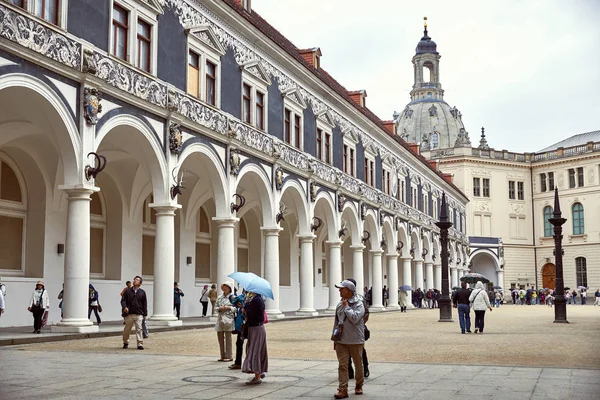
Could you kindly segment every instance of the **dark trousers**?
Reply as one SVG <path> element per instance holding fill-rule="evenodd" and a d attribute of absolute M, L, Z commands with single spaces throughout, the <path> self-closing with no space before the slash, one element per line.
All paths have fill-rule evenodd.
<path fill-rule="evenodd" d="M 97 320 L 98 325 L 99 324 L 101 323 L 101 319 L 98 311 L 98 307 L 96 306 L 89 306 L 88 311 L 88 319 L 90 319 L 92 311 L 93 311 Z"/>
<path fill-rule="evenodd" d="M 180 319 L 180 311 L 181 303 L 174 303 L 174 308 L 176 311 L 177 320 L 178 319 Z"/>
<path fill-rule="evenodd" d="M 201 301 L 202 307 L 202 316 L 205 317 L 206 317 L 207 312 L 208 308 L 208 302 L 206 301 L 202 302 Z"/>
<path fill-rule="evenodd" d="M 480 332 L 483 332 L 484 326 L 484 322 L 485 310 L 475 310 L 475 329 L 479 329 Z"/>
<path fill-rule="evenodd" d="M 241 366 L 242 364 L 242 359 L 243 349 L 244 339 L 241 333 L 237 333 L 236 348 L 236 353 L 235 360 L 234 364 L 237 365 Z"/>
<path fill-rule="evenodd" d="M 362 358 L 363 366 L 363 370 L 366 371 L 368 370 L 368 359 L 366 350 L 363 345 Z M 349 358 L 348 367 L 349 376 L 353 377 L 354 375 L 354 370 L 352 364 L 352 360 L 353 359 Z"/>
<path fill-rule="evenodd" d="M 41 308 L 36 308 L 32 310 L 34 321 L 34 330 L 41 330 L 42 326 L 42 318 L 45 310 Z"/>

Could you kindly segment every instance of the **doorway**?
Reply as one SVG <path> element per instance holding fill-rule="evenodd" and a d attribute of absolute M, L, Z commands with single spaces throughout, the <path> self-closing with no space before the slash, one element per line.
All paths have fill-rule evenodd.
<path fill-rule="evenodd" d="M 543 287 L 545 288 L 554 289 L 556 286 L 556 269 L 555 265 L 551 263 L 548 263 L 543 266 L 542 271 L 542 279 Z"/>

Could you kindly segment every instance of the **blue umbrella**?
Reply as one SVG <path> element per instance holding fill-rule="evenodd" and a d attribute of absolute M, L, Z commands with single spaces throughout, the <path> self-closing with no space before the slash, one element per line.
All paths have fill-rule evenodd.
<path fill-rule="evenodd" d="M 400 291 L 409 291 L 413 290 L 411 286 L 409 285 L 401 285 L 399 288 Z"/>
<path fill-rule="evenodd" d="M 227 276 L 230 277 L 239 283 L 246 291 L 261 295 L 269 298 L 274 299 L 271 285 L 268 281 L 261 277 L 260 277 L 253 273 L 249 272 L 235 272 Z"/>

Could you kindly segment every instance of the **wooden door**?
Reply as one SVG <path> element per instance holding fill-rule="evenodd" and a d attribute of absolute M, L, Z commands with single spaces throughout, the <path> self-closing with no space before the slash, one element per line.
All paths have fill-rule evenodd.
<path fill-rule="evenodd" d="M 554 289 L 556 285 L 556 268 L 554 264 L 550 263 L 549 263 L 545 265 L 544 266 L 542 270 L 542 277 L 543 287 L 545 288 Z"/>

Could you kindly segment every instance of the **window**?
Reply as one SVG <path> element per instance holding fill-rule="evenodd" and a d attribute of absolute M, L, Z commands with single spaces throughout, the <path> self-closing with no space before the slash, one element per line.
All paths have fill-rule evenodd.
<path fill-rule="evenodd" d="M 546 192 L 547 190 L 546 178 L 546 174 L 545 173 L 541 173 L 540 176 L 540 188 L 541 192 Z"/>
<path fill-rule="evenodd" d="M 150 65 L 151 43 L 151 25 L 142 20 L 138 18 L 137 29 L 137 51 L 136 66 L 141 69 L 147 72 L 150 72 Z"/>
<path fill-rule="evenodd" d="M 112 54 L 123 60 L 127 60 L 128 26 L 128 11 L 114 3 L 113 8 L 113 37 Z"/>
<path fill-rule="evenodd" d="M 582 286 L 587 288 L 588 287 L 587 282 L 587 265 L 586 258 L 582 257 L 578 257 L 575 259 L 576 265 L 576 278 L 577 286 Z"/>
<path fill-rule="evenodd" d="M 242 113 L 242 118 L 243 122 L 250 124 L 251 122 L 250 103 L 251 105 L 251 88 L 248 84 L 243 84 L 242 99 L 243 97 L 242 104 L 243 102 Z"/>
<path fill-rule="evenodd" d="M 575 203 L 572 207 L 573 229 L 573 235 L 580 235 L 584 234 L 584 209 L 582 203 Z"/>
<path fill-rule="evenodd" d="M 35 0 L 35 9 L 34 14 L 39 17 L 54 25 L 58 25 L 59 5 L 59 0 Z"/>
<path fill-rule="evenodd" d="M 554 174 L 553 172 L 549 172 L 548 175 L 548 189 L 551 191 L 553 191 L 555 187 L 554 186 Z"/>
<path fill-rule="evenodd" d="M 301 131 L 302 133 L 301 126 L 302 126 L 301 121 L 301 116 L 295 113 L 294 118 L 294 138 L 295 146 L 299 149 L 301 149 L 301 144 L 302 136 Z"/>
<path fill-rule="evenodd" d="M 99 278 L 105 278 L 105 241 L 106 221 L 103 204 L 99 192 L 91 194 L 90 209 L 90 275 Z"/>
<path fill-rule="evenodd" d="M 526 219 L 525 215 L 509 215 L 509 237 L 512 239 L 527 239 L 526 225 L 525 223 Z"/>
<path fill-rule="evenodd" d="M 332 138 L 331 133 L 327 132 L 322 129 L 318 127 L 317 130 L 317 158 L 329 164 L 331 163 L 331 157 L 332 157 L 331 153 L 332 149 L 331 142 Z"/>
<path fill-rule="evenodd" d="M 199 27 L 186 30 L 187 38 L 187 45 L 189 57 L 187 83 L 188 88 L 187 93 L 208 104 L 215 107 L 220 107 L 220 58 L 225 52 L 210 28 L 206 26 Z"/>
<path fill-rule="evenodd" d="M 346 143 L 343 146 L 343 171 L 348 174 L 355 176 L 355 150 L 354 145 Z"/>
<path fill-rule="evenodd" d="M 389 195 L 390 195 L 391 191 L 391 175 L 389 170 L 385 168 L 383 168 L 382 173 L 382 188 L 383 192 Z"/>
<path fill-rule="evenodd" d="M 483 197 L 490 197 L 490 179 L 484 178 L 483 181 Z"/>
<path fill-rule="evenodd" d="M 434 132 L 431 136 L 431 149 L 433 149 L 438 148 L 439 144 L 439 138 L 438 134 Z"/>
<path fill-rule="evenodd" d="M 517 199 L 520 200 L 524 200 L 524 182 L 517 182 Z"/>
<path fill-rule="evenodd" d="M 509 199 L 515 199 L 515 181 L 509 181 L 509 186 L 508 195 Z"/>
<path fill-rule="evenodd" d="M 364 174 L 365 183 L 371 186 L 374 186 L 375 182 L 374 181 L 375 166 L 374 159 L 369 156 L 368 157 L 365 153 L 364 168 Z"/>
<path fill-rule="evenodd" d="M 549 206 L 546 206 L 543 210 L 544 232 L 544 237 L 552 237 L 553 233 L 553 226 L 549 221 L 549 219 L 553 217 L 553 208 Z"/>
<path fill-rule="evenodd" d="M 321 129 L 317 128 L 317 132 L 316 136 L 317 146 L 316 145 L 317 157 L 318 159 L 322 159 L 322 148 L 323 136 L 323 132 Z"/>
<path fill-rule="evenodd" d="M 142 214 L 142 226 L 143 230 L 142 243 L 142 273 L 144 277 L 148 276 L 152 277 L 154 275 L 155 259 L 155 248 L 156 226 L 156 219 L 155 210 L 149 206 L 154 202 L 153 196 L 151 193 L 143 203 Z"/>
<path fill-rule="evenodd" d="M 577 181 L 578 187 L 583 187 L 584 185 L 584 172 L 583 167 L 578 167 L 577 170 Z"/>
<path fill-rule="evenodd" d="M 573 169 L 569 169 L 568 174 L 569 172 L 569 188 L 574 188 L 576 187 L 575 176 L 575 170 Z"/>
<path fill-rule="evenodd" d="M 283 95 L 284 105 L 284 125 L 283 140 L 287 143 L 301 150 L 303 149 L 303 113 L 306 105 L 299 94 L 294 90 Z"/>
<path fill-rule="evenodd" d="M 284 128 L 283 139 L 286 143 L 290 144 L 292 143 L 292 139 L 291 118 L 291 110 L 290 110 L 286 108 L 284 111 Z"/>
<path fill-rule="evenodd" d="M 25 271 L 24 262 L 26 235 L 25 229 L 27 216 L 27 200 L 23 195 L 21 184 L 21 180 L 17 177 L 16 166 L 12 166 L 0 159 L 0 230 L 2 238 L 0 242 L 0 261 L 1 259 L 0 270 L 12 274 L 21 274 Z"/>
<path fill-rule="evenodd" d="M 480 184 L 480 178 L 473 178 L 473 196 L 478 197 L 481 195 Z"/>
<path fill-rule="evenodd" d="M 211 229 L 211 223 L 210 218 L 204 207 L 200 207 L 197 212 L 196 222 L 195 253 L 195 279 L 206 281 L 211 279 L 211 246 L 212 242 Z M 241 236 L 242 220 L 240 220 L 240 234 Z"/>
<path fill-rule="evenodd" d="M 24 8 L 25 4 L 24 3 L 25 0 L 8 0 L 8 2 L 14 5 L 19 7 Z"/>
<path fill-rule="evenodd" d="M 216 74 L 217 66 L 213 63 L 207 59 L 206 63 L 205 86 L 206 87 L 205 100 L 210 105 L 216 106 Z"/>
<path fill-rule="evenodd" d="M 255 111 L 256 124 L 255 124 L 258 129 L 264 130 L 265 125 L 264 122 L 265 118 L 264 113 L 264 101 L 265 95 L 262 93 L 257 91 L 255 97 L 256 98 Z"/>
<path fill-rule="evenodd" d="M 404 179 L 400 178 L 400 189 L 401 187 L 400 194 L 400 198 L 401 202 L 405 203 L 406 202 L 405 191 L 405 183 Z"/>

